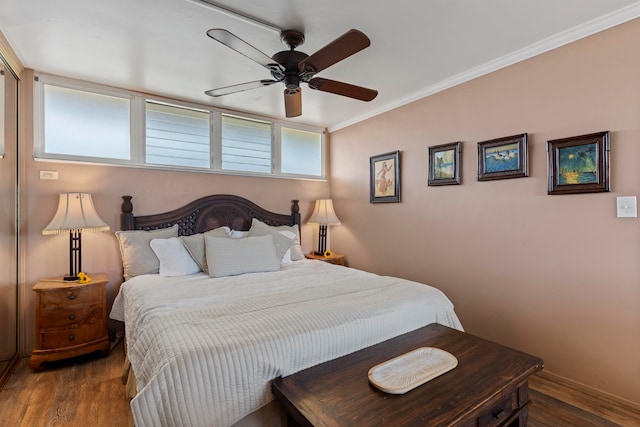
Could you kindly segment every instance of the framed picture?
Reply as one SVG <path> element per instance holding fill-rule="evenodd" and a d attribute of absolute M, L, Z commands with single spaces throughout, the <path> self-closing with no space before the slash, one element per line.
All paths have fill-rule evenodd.
<path fill-rule="evenodd" d="M 608 131 L 561 139 L 547 141 L 548 163 L 548 194 L 569 194 L 603 192 L 608 192 L 610 187 L 609 172 L 609 161 L 610 151 L 609 132 Z"/>
<path fill-rule="evenodd" d="M 396 151 L 376 156 L 370 157 L 370 203 L 396 202 L 400 202 L 400 166 L 399 151 Z"/>
<path fill-rule="evenodd" d="M 454 143 L 446 144 L 429 147 L 428 186 L 452 185 L 461 184 L 461 142 Z"/>
<path fill-rule="evenodd" d="M 510 136 L 482 142 L 478 142 L 478 181 L 484 181 L 500 179 L 528 177 L 527 152 L 527 133 L 523 134 Z"/>

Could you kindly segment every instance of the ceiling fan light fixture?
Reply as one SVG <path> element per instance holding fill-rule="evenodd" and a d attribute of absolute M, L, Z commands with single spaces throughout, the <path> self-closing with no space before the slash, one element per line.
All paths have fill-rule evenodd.
<path fill-rule="evenodd" d="M 283 83 L 288 90 L 299 90 L 300 80 L 299 75 L 289 74 L 284 77 Z"/>

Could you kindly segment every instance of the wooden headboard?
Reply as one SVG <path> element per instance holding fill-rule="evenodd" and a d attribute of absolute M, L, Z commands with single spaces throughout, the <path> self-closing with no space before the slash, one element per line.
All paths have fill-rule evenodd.
<path fill-rule="evenodd" d="M 300 225 L 300 217 L 298 200 L 292 200 L 291 214 L 280 214 L 269 211 L 244 198 L 233 195 L 211 195 L 200 198 L 172 211 L 150 215 L 140 216 L 134 216 L 133 209 L 132 196 L 124 195 L 121 210 L 121 230 L 151 230 L 170 227 L 175 224 L 179 224 L 179 235 L 191 235 L 214 229 L 223 226 L 227 226 L 231 229 L 245 231 L 251 227 L 252 219 L 255 218 L 271 226 L 292 225 Z"/>

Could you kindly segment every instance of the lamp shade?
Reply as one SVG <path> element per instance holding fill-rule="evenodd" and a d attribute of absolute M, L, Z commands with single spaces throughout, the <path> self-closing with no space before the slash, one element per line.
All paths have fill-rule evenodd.
<path fill-rule="evenodd" d="M 322 199 L 316 201 L 315 207 L 313 212 L 311 216 L 308 221 L 308 223 L 315 223 L 323 225 L 339 225 L 340 221 L 336 215 L 333 206 L 332 199 Z"/>
<path fill-rule="evenodd" d="M 44 235 L 55 234 L 70 233 L 74 231 L 108 231 L 110 228 L 98 215 L 92 202 L 91 195 L 87 193 L 62 193 L 59 198 L 59 202 L 57 212 L 52 220 L 42 232 Z"/>

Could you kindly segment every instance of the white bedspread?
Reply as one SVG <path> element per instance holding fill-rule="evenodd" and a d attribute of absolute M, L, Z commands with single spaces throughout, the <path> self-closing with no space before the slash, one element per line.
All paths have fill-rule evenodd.
<path fill-rule="evenodd" d="M 125 321 L 128 354 L 137 379 L 137 396 L 130 402 L 136 426 L 228 426 L 272 400 L 269 381 L 355 351 L 434 322 L 462 330 L 451 303 L 442 292 L 432 287 L 398 278 L 379 276 L 349 268 L 305 260 L 290 265 L 277 272 L 248 274 L 240 276 L 211 279 L 203 274 L 162 279 L 159 275 L 138 276 L 124 283 L 114 303 L 111 317 Z"/>

